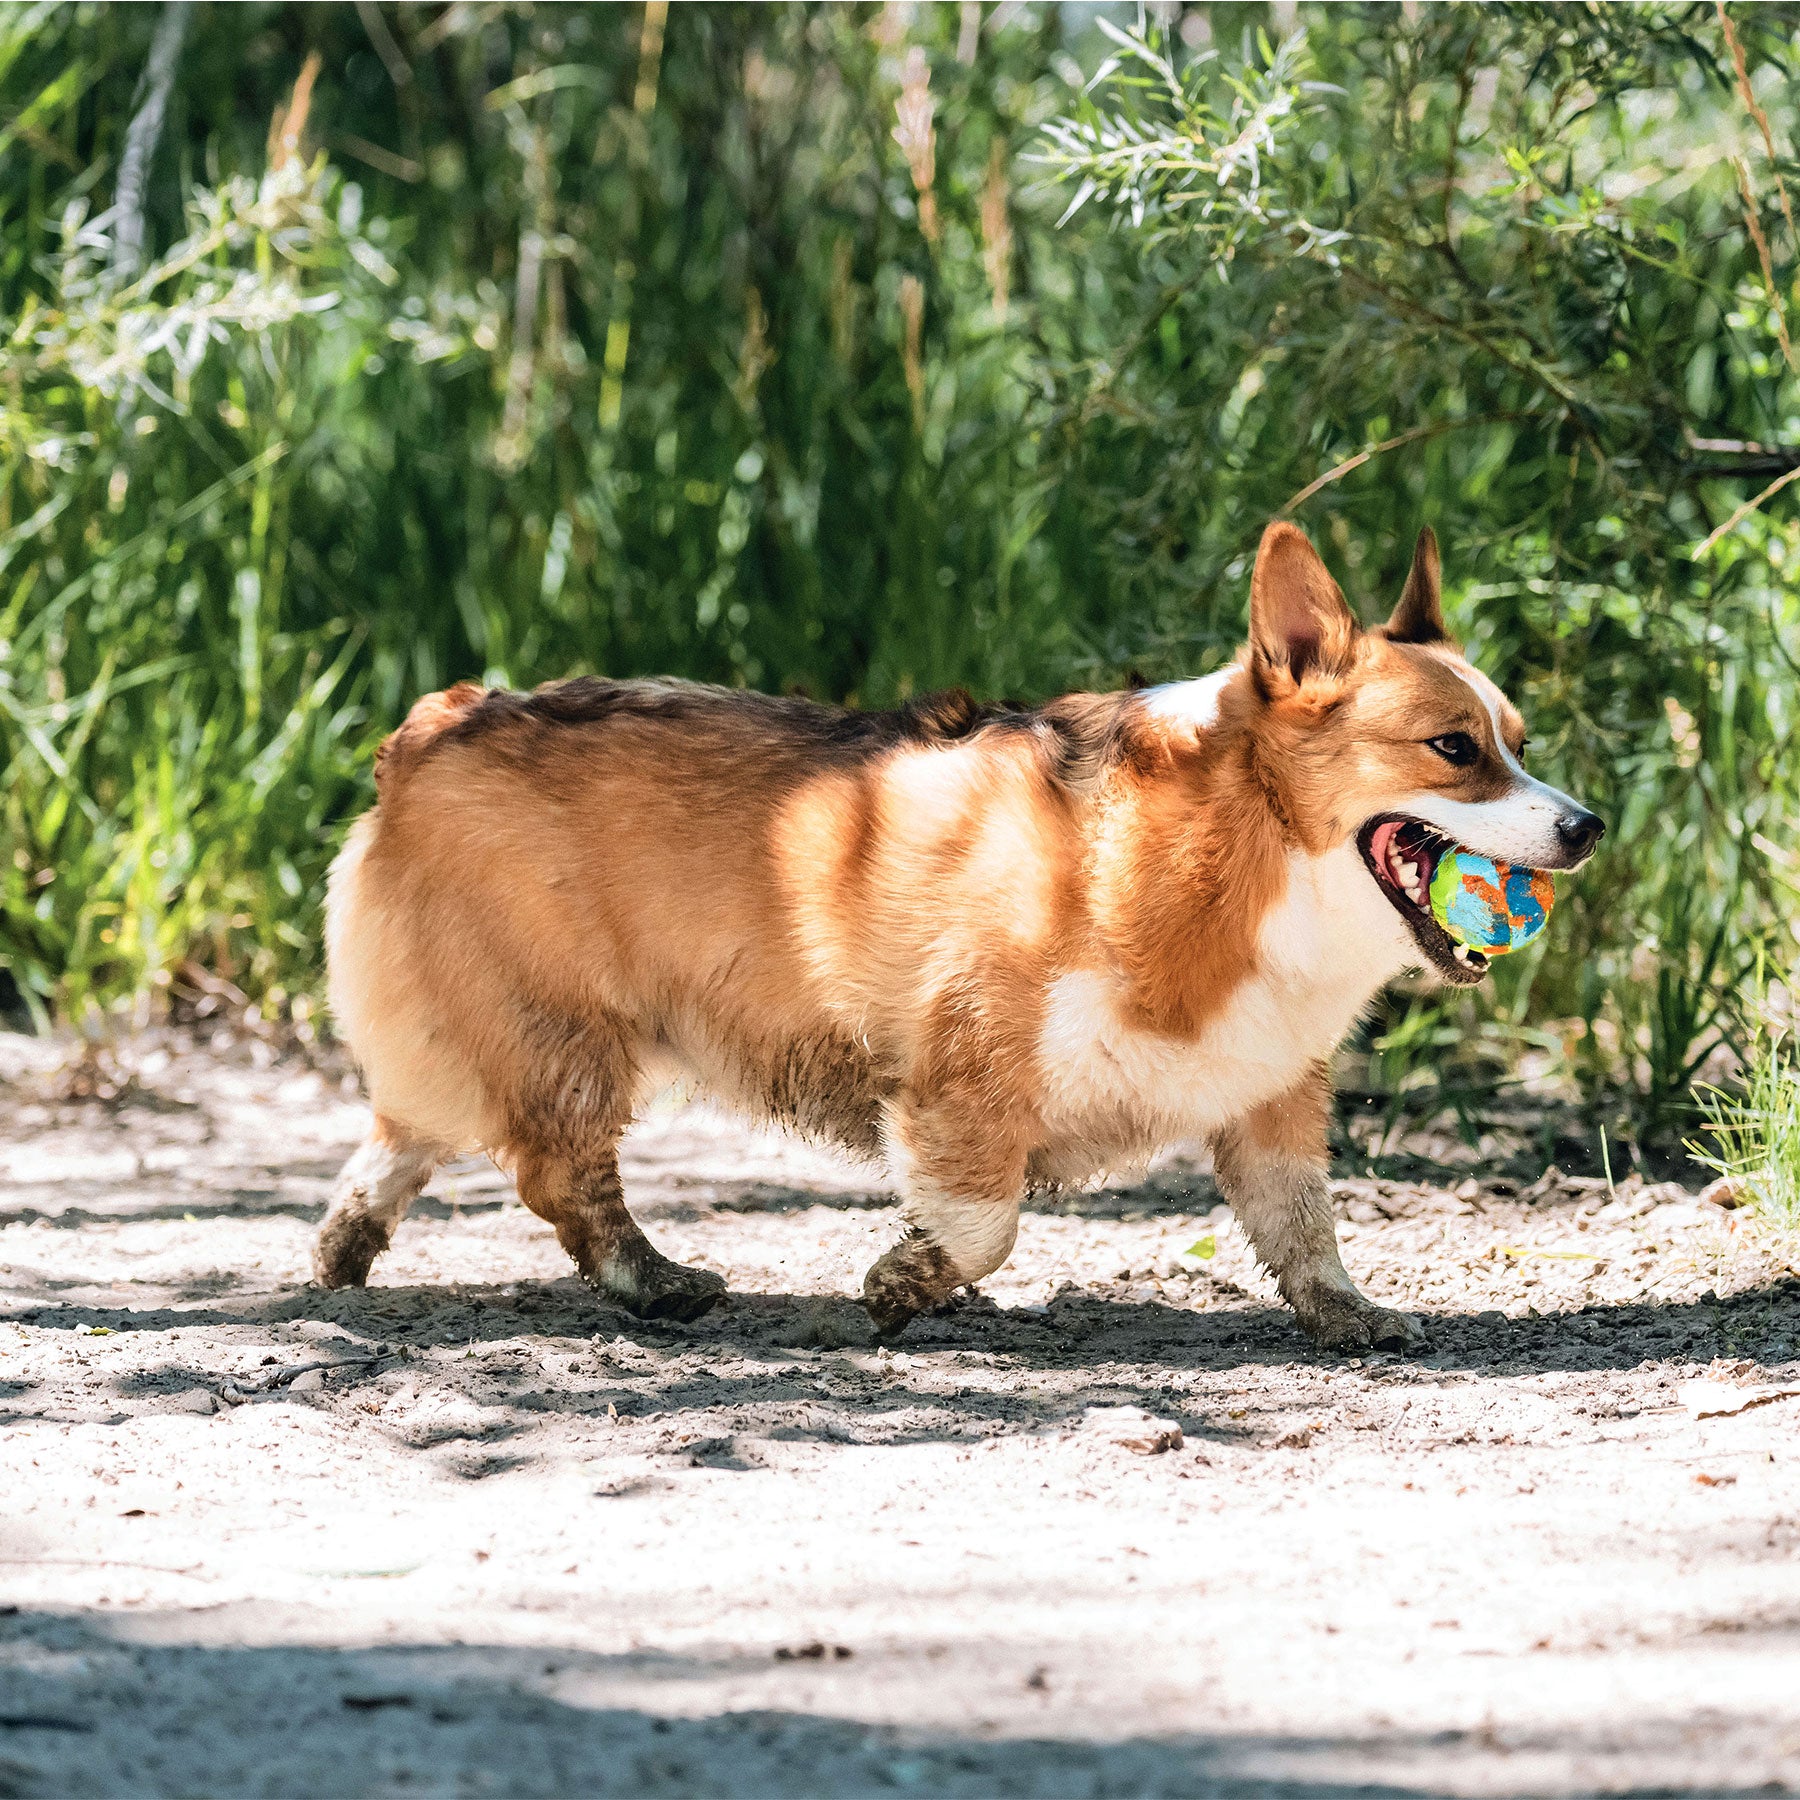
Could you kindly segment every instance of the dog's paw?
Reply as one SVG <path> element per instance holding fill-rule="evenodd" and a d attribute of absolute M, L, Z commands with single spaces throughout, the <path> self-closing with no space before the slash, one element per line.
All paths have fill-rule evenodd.
<path fill-rule="evenodd" d="M 946 1252 L 925 1234 L 913 1230 L 874 1264 L 864 1276 L 864 1303 L 878 1334 L 884 1341 L 895 1339 L 911 1319 L 941 1304 L 958 1284 L 958 1276 Z"/>
<path fill-rule="evenodd" d="M 583 1276 L 594 1290 L 641 1319 L 685 1323 L 699 1319 L 722 1299 L 727 1291 L 727 1279 L 713 1271 L 676 1264 L 645 1244 L 638 1244 Z"/>
<path fill-rule="evenodd" d="M 1427 1335 L 1420 1321 L 1410 1314 L 1379 1307 L 1371 1307 L 1365 1319 L 1373 1348 L 1408 1352 L 1424 1349 L 1428 1343 Z"/>
<path fill-rule="evenodd" d="M 315 1243 L 312 1260 L 314 1276 L 320 1286 L 329 1289 L 365 1286 L 374 1260 L 389 1246 L 389 1232 L 376 1220 L 363 1213 L 348 1212 L 325 1221 Z"/>
<path fill-rule="evenodd" d="M 1319 1348 L 1352 1355 L 1372 1348 L 1408 1352 L 1424 1348 L 1427 1341 L 1422 1325 L 1411 1315 L 1380 1307 L 1358 1295 L 1330 1292 L 1311 1297 L 1307 1303 L 1295 1305 L 1300 1325 Z"/>
<path fill-rule="evenodd" d="M 679 1279 L 673 1280 L 658 1293 L 629 1307 L 637 1317 L 686 1323 L 700 1318 L 723 1298 L 727 1290 L 726 1279 L 713 1271 L 669 1265 Z"/>

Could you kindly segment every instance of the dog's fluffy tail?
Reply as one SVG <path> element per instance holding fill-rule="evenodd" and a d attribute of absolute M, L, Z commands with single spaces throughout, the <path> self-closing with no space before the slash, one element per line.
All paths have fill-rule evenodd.
<path fill-rule="evenodd" d="M 443 732 L 458 723 L 485 699 L 486 691 L 479 683 L 464 681 L 444 691 L 427 694 L 415 702 L 404 722 L 381 743 L 376 752 L 374 770 L 377 792 L 383 798 L 389 797 L 393 784 Z"/>

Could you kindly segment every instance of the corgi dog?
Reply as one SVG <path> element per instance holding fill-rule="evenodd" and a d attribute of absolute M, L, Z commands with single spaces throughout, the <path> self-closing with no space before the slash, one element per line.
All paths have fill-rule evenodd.
<path fill-rule="evenodd" d="M 863 1299 L 884 1337 L 1005 1261 L 1027 1191 L 1133 1165 L 1175 1140 L 1208 1139 L 1219 1185 L 1306 1333 L 1335 1351 L 1418 1344 L 1419 1323 L 1364 1297 L 1340 1263 L 1327 1184 L 1328 1058 L 1380 987 L 1409 966 L 1467 986 L 1488 966 L 1435 922 L 1426 897 L 1437 855 L 1454 845 L 1548 870 L 1576 869 L 1604 830 L 1590 810 L 1525 772 L 1521 716 L 1445 632 L 1435 536 L 1422 532 L 1399 604 L 1384 625 L 1364 630 L 1304 534 L 1280 522 L 1264 534 L 1251 578 L 1249 640 L 1232 664 L 1205 677 L 1125 692 L 1070 695 L 1035 709 L 978 706 L 959 693 L 876 714 L 671 680 L 570 680 L 527 695 L 463 684 L 420 700 L 376 757 L 377 806 L 355 825 L 331 873 L 327 911 L 330 1006 L 367 1082 L 374 1127 L 345 1168 L 316 1243 L 315 1274 L 327 1287 L 362 1283 L 410 1203 L 445 1158 L 479 1148 L 500 1162 L 594 1289 L 642 1317 L 693 1319 L 720 1299 L 725 1280 L 659 1255 L 626 1210 L 616 1148 L 639 1102 L 678 1072 L 722 1101 L 891 1166 L 902 1195 L 906 1232 L 867 1272 Z"/>

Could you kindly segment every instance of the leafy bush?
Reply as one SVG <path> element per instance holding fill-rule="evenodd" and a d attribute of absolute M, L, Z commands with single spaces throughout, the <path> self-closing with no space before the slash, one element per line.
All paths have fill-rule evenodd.
<path fill-rule="evenodd" d="M 1086 96 L 1049 131 L 1045 157 L 1081 207 L 1111 206 L 1163 282 L 1164 308 L 1135 365 L 1110 381 L 1133 416 L 1088 453 L 1109 463 L 1143 545 L 1145 583 L 1231 626 L 1249 537 L 1266 515 L 1291 511 L 1336 550 L 1349 579 L 1375 597 L 1397 592 L 1414 526 L 1429 517 L 1446 542 L 1449 611 L 1473 657 L 1525 705 L 1535 768 L 1596 806 L 1613 828 L 1593 866 L 1565 888 L 1554 931 L 1497 970 L 1495 1007 L 1501 1022 L 1576 1021 L 1567 1049 L 1592 1084 L 1625 1083 L 1654 1121 L 1683 1105 L 1693 1075 L 1742 1028 L 1742 979 L 1761 953 L 1793 956 L 1796 672 L 1800 609 L 1792 574 L 1800 533 L 1759 513 L 1733 523 L 1746 481 L 1800 468 L 1784 281 L 1799 256 L 1783 177 L 1794 114 L 1779 68 L 1796 26 L 1787 7 L 1745 15 L 1760 79 L 1740 78 L 1720 18 L 1697 6 L 1559 7 L 1424 8 L 1413 22 L 1361 6 L 1306 9 L 1307 35 L 1177 60 L 1167 41 L 1106 26 L 1116 52 Z M 1483 1053 L 1474 1000 L 1447 1008 L 1458 1029 L 1409 1035 Z"/>
<path fill-rule="evenodd" d="M 370 749 L 416 694 L 466 676 L 525 683 L 585 670 L 666 671 L 884 702 L 944 681 L 1043 692 L 1065 679 L 1081 627 L 1057 580 L 1053 497 L 1029 415 L 1094 315 L 1072 282 L 1081 251 L 1018 205 L 1009 158 L 1050 107 L 1052 25 L 1019 26 L 939 49 L 957 84 L 936 100 L 926 54 L 844 12 L 686 8 L 655 39 L 638 8 L 399 15 L 398 88 L 349 9 L 245 7 L 200 16 L 168 104 L 183 169 L 149 185 L 150 239 L 174 240 L 146 270 L 121 266 L 121 208 L 94 209 L 131 120 L 158 13 L 41 8 L 0 18 L 0 69 L 30 133 L 3 143 L 7 406 L 0 427 L 0 740 L 10 768 L 0 866 L 0 959 L 37 1018 L 144 996 L 194 964 L 280 1002 L 317 982 L 317 901 L 341 826 L 367 801 Z M 918 127 L 910 150 L 895 139 L 896 102 L 908 95 Z M 911 162 L 933 156 L 929 234 Z M 307 105 L 309 47 L 327 72 Z M 344 172 L 358 155 L 380 165 L 366 182 Z"/>
<path fill-rule="evenodd" d="M 880 704 L 949 681 L 1033 698 L 1066 686 L 1204 672 L 1241 638 L 1249 556 L 1268 517 L 1292 510 L 1369 611 L 1386 610 L 1421 521 L 1445 538 L 1450 607 L 1474 655 L 1526 705 L 1536 767 L 1598 806 L 1613 830 L 1544 937 L 1477 999 L 1397 995 L 1375 1034 L 1377 1076 L 1392 1088 L 1563 1067 L 1665 1128 L 1697 1070 L 1746 1035 L 1739 990 L 1757 954 L 1792 959 L 1800 530 L 1780 493 L 1712 541 L 1739 506 L 1800 465 L 1786 303 L 1799 252 L 1789 215 L 1791 6 L 1744 11 L 1742 80 L 1716 11 L 1701 6 L 1306 7 L 1279 43 L 1238 33 L 1262 8 L 1185 8 L 1182 42 L 1070 25 L 1068 8 L 649 8 L 13 8 L 0 26 L 0 510 L 0 964 L 37 1018 L 148 1003 L 172 982 L 223 977 L 277 1006 L 314 988 L 322 875 L 344 824 L 368 799 L 369 751 L 417 693 L 454 681 L 662 670 Z"/>

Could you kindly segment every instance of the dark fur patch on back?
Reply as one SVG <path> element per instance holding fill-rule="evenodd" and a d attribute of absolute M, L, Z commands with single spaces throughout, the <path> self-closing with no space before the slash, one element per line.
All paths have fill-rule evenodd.
<path fill-rule="evenodd" d="M 1121 754 L 1127 694 L 1069 695 L 1034 710 L 1016 702 L 979 702 L 961 688 L 919 697 L 894 710 L 865 712 L 827 705 L 799 696 L 779 696 L 670 679 L 617 681 L 592 676 L 547 684 L 528 694 L 493 688 L 420 748 L 484 738 L 509 728 L 594 726 L 625 719 L 652 720 L 677 725 L 751 726 L 768 737 L 785 740 L 824 759 L 858 760 L 893 749 L 954 743 L 988 731 L 1028 732 L 1048 750 L 1057 780 L 1073 788 L 1085 785 Z"/>

